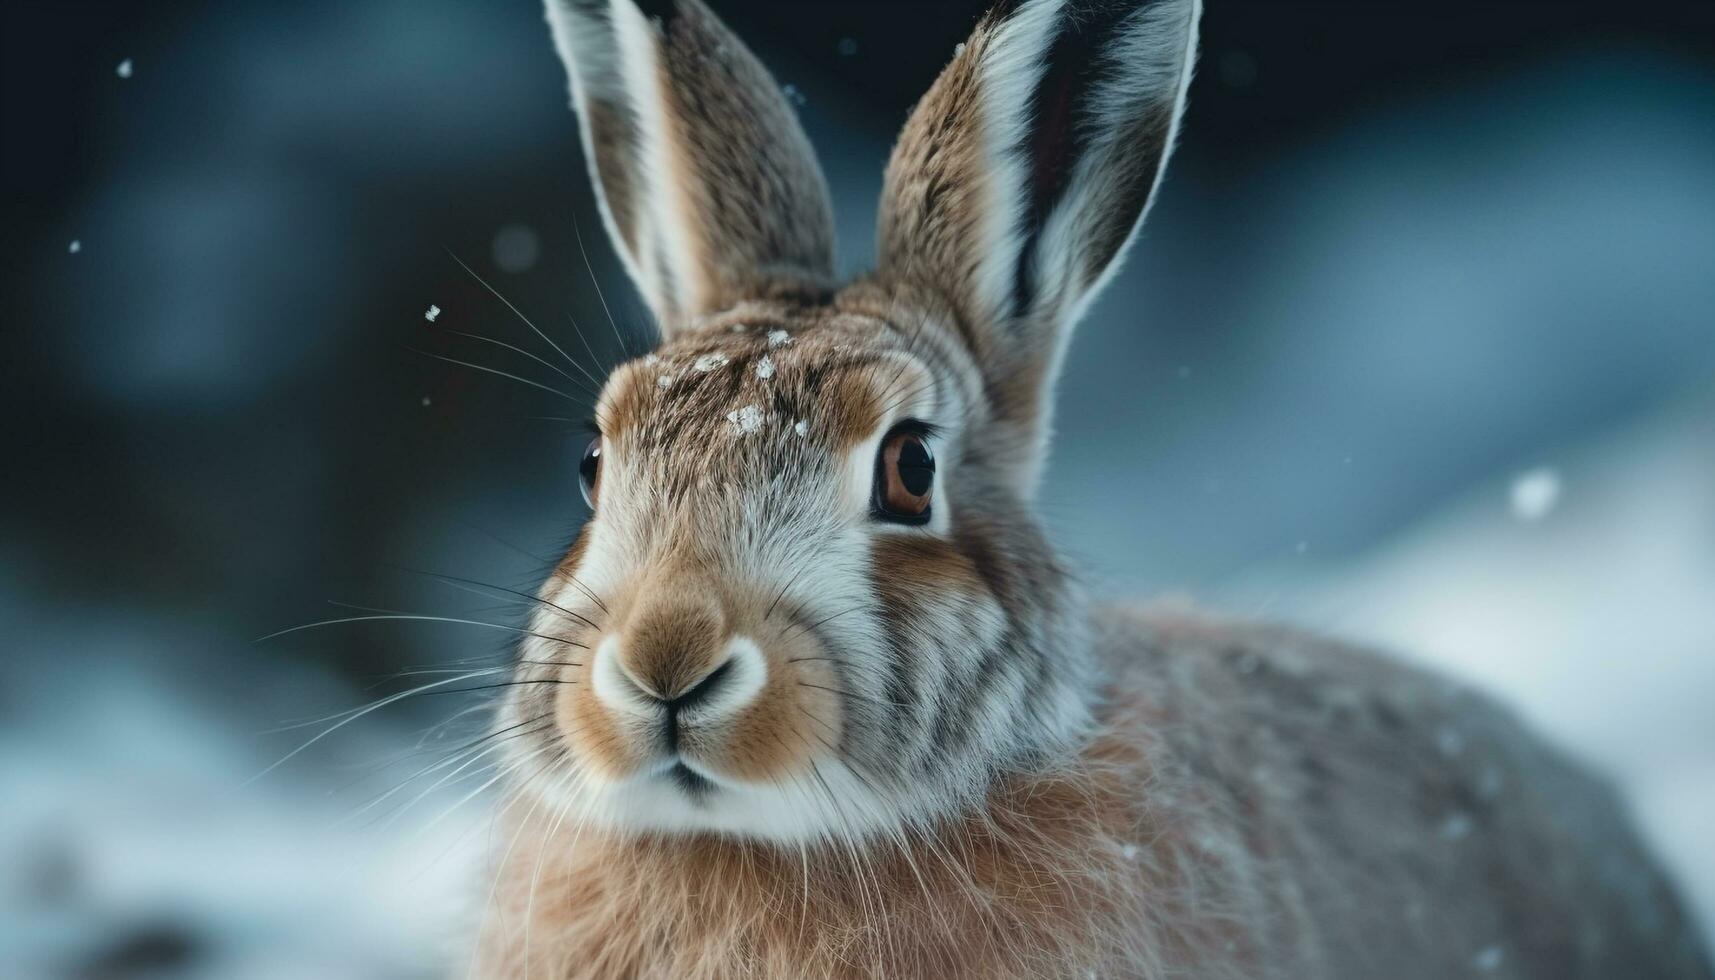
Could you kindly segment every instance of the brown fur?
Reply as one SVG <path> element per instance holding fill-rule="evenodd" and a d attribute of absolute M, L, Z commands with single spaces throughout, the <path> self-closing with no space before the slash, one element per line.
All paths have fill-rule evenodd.
<path fill-rule="evenodd" d="M 1474 974 L 1566 980 L 1621 977 L 1708 977 L 1694 932 L 1628 830 L 1611 797 L 1530 741 L 1509 718 L 1467 691 L 1366 655 L 1285 631 L 1226 624 L 1180 610 L 1113 611 L 1098 616 L 1101 654 L 1112 672 L 1100 733 L 1074 763 L 998 782 L 981 811 L 854 852 L 830 844 L 806 850 L 710 837 L 631 837 L 510 812 L 509 831 L 523 841 L 502 867 L 481 976 L 557 978 L 1055 977 L 1158 978 L 1443 977 Z M 1474 823 L 1467 837 L 1439 841 L 1457 811 Z M 1464 739 L 1458 759 L 1424 764 L 1445 754 L 1448 730 Z M 1419 951 L 1402 965 L 1399 948 Z"/>
<path fill-rule="evenodd" d="M 478 973 L 491 978 L 1226 978 L 1663 977 L 1707 980 L 1707 957 L 1608 791 L 1529 738 L 1505 713 L 1453 684 L 1329 641 L 1172 610 L 1089 609 L 1028 506 L 1049 423 L 1048 395 L 1067 331 L 1141 221 L 1174 135 L 1195 38 L 1195 0 L 1135 0 L 1075 7 L 1009 1 L 983 22 L 913 114 L 888 169 L 877 274 L 834 290 L 825 194 L 806 143 L 769 76 L 697 0 L 674 0 L 646 30 L 662 104 L 645 106 L 620 78 L 606 2 L 549 0 L 555 37 L 581 84 L 585 140 L 613 236 L 663 324 L 663 347 L 614 371 L 598 404 L 603 474 L 596 514 L 543 589 L 502 721 L 553 720 L 510 743 L 515 794 L 501 812 L 494 898 L 480 933 Z M 938 464 L 928 525 L 903 527 L 869 506 L 875 446 L 905 417 L 928 425 Z M 710 677 L 723 659 L 739 682 L 678 714 L 658 703 Z M 670 132 L 659 168 L 639 166 L 640 120 L 656 111 Z M 1085 129 L 1037 126 L 1050 104 Z"/>

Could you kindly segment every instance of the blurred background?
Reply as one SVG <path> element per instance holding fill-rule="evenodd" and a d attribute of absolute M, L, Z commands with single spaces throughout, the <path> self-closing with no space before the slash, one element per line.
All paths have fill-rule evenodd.
<path fill-rule="evenodd" d="M 487 624 L 360 622 L 258 636 L 377 609 L 515 625 L 520 609 L 424 572 L 531 590 L 584 517 L 575 479 L 585 404 L 438 355 L 574 391 L 540 363 L 462 332 L 548 353 L 506 306 L 458 266 L 461 259 L 561 344 L 610 364 L 651 329 L 596 219 L 560 68 L 535 2 L 38 3 L 4 6 L 5 341 L 0 356 L 0 514 L 0 977 L 429 977 L 460 961 L 459 926 L 482 908 L 491 758 L 462 754 L 492 693 L 457 683 L 359 715 L 334 714 L 453 675 L 397 672 L 500 662 L 510 635 Z M 1077 335 L 1067 366 L 1046 517 L 1103 595 L 1186 594 L 1217 608 L 1335 631 L 1438 666 L 1492 692 L 1619 786 L 1708 929 L 1715 919 L 1715 475 L 1715 6 L 1705 2 L 1372 4 L 1210 0 L 1184 140 L 1142 240 Z M 869 264 L 881 172 L 893 135 L 984 3 L 714 2 L 786 86 L 831 178 L 846 270 Z M 346 725 L 269 769 L 329 724 Z"/>

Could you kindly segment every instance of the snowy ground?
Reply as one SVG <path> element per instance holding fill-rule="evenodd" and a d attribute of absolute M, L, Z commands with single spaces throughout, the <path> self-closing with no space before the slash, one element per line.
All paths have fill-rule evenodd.
<path fill-rule="evenodd" d="M 20 672 L 18 659 L 0 668 L 8 703 L 0 733 L 0 960 L 0 976 L 13 980 L 155 977 L 261 980 L 411 978 L 443 975 L 483 837 L 481 808 L 467 807 L 429 827 L 457 798 L 448 792 L 431 795 L 396 820 L 397 806 L 362 811 L 366 801 L 416 767 L 378 764 L 414 747 L 411 734 L 392 723 L 362 726 L 297 766 L 245 785 L 289 744 L 284 734 L 260 740 L 255 722 L 213 699 L 197 674 L 219 665 L 167 670 L 99 652 Z M 76 623 L 36 621 L 28 624 L 40 642 L 77 642 L 81 650 L 99 649 L 102 639 Z M 301 679 L 264 671 L 256 681 L 292 700 L 306 692 Z M 361 695 L 326 685 L 305 704 L 356 703 Z"/>
<path fill-rule="evenodd" d="M 1469 680 L 1509 701 L 1535 725 L 1618 784 L 1645 831 L 1697 908 L 1707 936 L 1715 936 L 1715 851 L 1707 839 L 1715 820 L 1715 714 L 1708 705 L 1715 690 L 1715 403 L 1704 398 L 1567 452 L 1549 468 L 1534 467 L 1491 481 L 1353 565 L 1327 570 L 1320 582 L 1275 593 L 1282 615 L 1413 656 Z M 1546 492 L 1550 472 L 1558 492 Z"/>

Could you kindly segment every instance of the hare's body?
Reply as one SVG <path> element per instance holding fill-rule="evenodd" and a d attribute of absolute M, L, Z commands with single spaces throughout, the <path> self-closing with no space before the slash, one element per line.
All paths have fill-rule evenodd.
<path fill-rule="evenodd" d="M 565 977 L 673 978 L 851 976 L 1010 978 L 1442 978 L 1479 975 L 1552 980 L 1710 977 L 1698 939 L 1606 788 L 1540 745 L 1501 709 L 1453 683 L 1371 654 L 1285 630 L 1220 622 L 1184 610 L 1108 608 L 1095 615 L 1096 646 L 1109 677 L 1097 732 L 1074 760 L 997 784 L 982 812 L 853 850 L 836 842 L 802 850 L 712 836 L 615 836 L 528 816 L 509 829 L 525 841 L 501 868 L 483 975 Z"/>
<path fill-rule="evenodd" d="M 832 279 L 832 209 L 806 140 L 766 71 L 698 0 L 548 0 L 554 39 L 567 64 L 605 227 L 662 328 L 663 344 L 605 379 L 579 475 L 593 514 L 542 589 L 499 718 L 514 786 L 478 959 L 485 976 L 570 978 L 1046 977 L 1341 978 L 1708 976 L 1700 952 L 1607 794 L 1537 747 L 1482 701 L 1400 667 L 1289 634 L 1207 624 L 1187 615 L 1090 613 L 1030 507 L 1049 460 L 1051 389 L 1071 327 L 1115 267 L 1153 198 L 1185 104 L 1196 40 L 1197 0 L 1000 0 L 915 109 L 888 165 L 876 272 L 844 287 Z"/>

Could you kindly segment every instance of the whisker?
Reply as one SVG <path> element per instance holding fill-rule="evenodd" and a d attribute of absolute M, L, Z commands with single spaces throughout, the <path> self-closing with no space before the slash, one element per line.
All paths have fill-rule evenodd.
<path fill-rule="evenodd" d="M 455 253 L 448 249 L 447 254 L 471 276 L 500 301 L 535 333 L 599 388 L 602 382 L 585 369 L 562 348 L 542 331 L 509 300 L 460 259 Z"/>
<path fill-rule="evenodd" d="M 566 318 L 571 325 L 576 335 L 590 356 L 591 362 L 599 367 L 604 360 L 595 353 L 586 336 L 569 312 L 565 314 Z"/>
<path fill-rule="evenodd" d="M 334 732 L 368 714 L 408 697 L 450 684 L 482 675 L 493 671 L 483 670 L 448 678 L 389 696 L 353 713 L 315 735 L 265 769 L 245 781 L 242 786 L 251 785 Z"/>
<path fill-rule="evenodd" d="M 573 680 L 550 679 L 522 679 L 506 682 L 440 691 L 427 692 L 422 696 L 430 696 L 471 693 L 510 687 L 537 685 L 574 685 L 580 682 Z"/>
<path fill-rule="evenodd" d="M 598 392 L 576 377 L 568 373 L 551 362 L 525 349 L 510 343 L 478 334 L 444 327 L 442 332 L 493 345 L 515 352 L 553 371 L 568 380 L 593 398 L 598 396 Z"/>
<path fill-rule="evenodd" d="M 398 566 L 404 571 L 433 578 L 448 584 L 458 586 L 467 586 L 492 590 L 546 606 L 566 615 L 591 629 L 600 630 L 600 626 L 582 615 L 551 601 L 523 591 L 450 574 L 414 569 L 402 566 Z"/>
<path fill-rule="evenodd" d="M 582 238 L 579 224 L 574 216 L 573 224 L 575 237 L 584 263 L 603 310 L 618 341 L 622 351 L 628 358 L 633 356 L 612 315 L 591 264 Z"/>
<path fill-rule="evenodd" d="M 587 650 L 585 645 L 525 629 L 482 621 L 450 617 L 412 614 L 390 613 L 337 618 L 299 625 L 260 637 L 255 642 L 259 643 L 286 635 L 306 630 L 350 623 L 376 621 L 412 621 L 435 622 L 484 627 L 527 635 Z"/>
<path fill-rule="evenodd" d="M 421 355 L 508 378 L 566 399 L 582 405 L 584 400 L 553 387 L 533 381 L 505 371 L 415 348 L 407 347 L 406 349 Z"/>
<path fill-rule="evenodd" d="M 807 632 L 812 632 L 834 619 L 847 614 L 867 608 L 865 604 L 858 604 L 836 613 L 807 626 L 796 620 L 788 625 L 780 635 L 782 639 L 793 628 L 800 628 Z"/>

